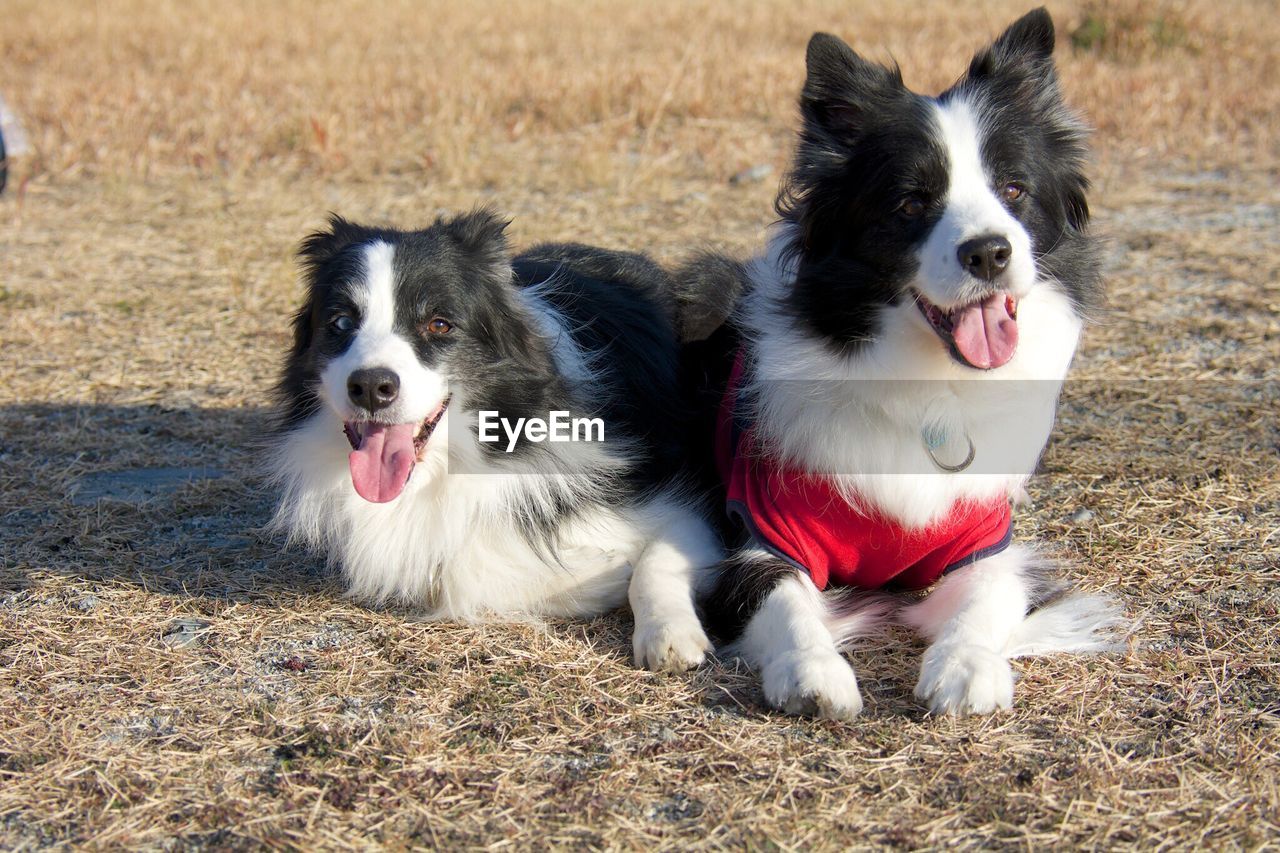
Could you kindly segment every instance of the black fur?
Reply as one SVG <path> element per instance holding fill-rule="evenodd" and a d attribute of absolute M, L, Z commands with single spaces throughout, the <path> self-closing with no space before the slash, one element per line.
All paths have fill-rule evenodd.
<path fill-rule="evenodd" d="M 605 418 L 606 427 L 638 439 L 641 451 L 632 485 L 653 485 L 666 480 L 684 467 L 690 409 L 679 387 L 678 365 L 679 349 L 674 326 L 675 306 L 671 298 L 671 279 L 663 269 L 642 255 L 571 244 L 546 244 L 535 247 L 514 259 L 515 280 L 523 286 L 536 285 L 563 318 L 581 350 L 593 354 L 592 362 L 606 375 L 600 376 L 605 393 L 598 400 L 599 409 L 590 413 Z"/>
<path fill-rule="evenodd" d="M 741 551 L 736 551 L 719 567 L 717 581 L 704 605 L 704 617 L 709 634 L 726 643 L 738 637 L 764 600 L 782 580 L 799 574 L 799 570 L 774 556 L 748 555 Z"/>

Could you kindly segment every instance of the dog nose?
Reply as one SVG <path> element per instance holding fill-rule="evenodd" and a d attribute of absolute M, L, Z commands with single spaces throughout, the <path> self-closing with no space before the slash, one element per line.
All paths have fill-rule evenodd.
<path fill-rule="evenodd" d="M 968 273 L 980 279 L 989 281 L 998 277 L 1007 267 L 1011 258 L 1012 248 L 1008 240 L 999 235 L 987 235 L 969 240 L 960 245 L 957 252 L 960 264 Z"/>
<path fill-rule="evenodd" d="M 388 406 L 397 399 L 400 383 L 397 374 L 386 368 L 374 368 L 355 371 L 348 378 L 347 386 L 349 397 L 355 405 L 372 413 Z"/>

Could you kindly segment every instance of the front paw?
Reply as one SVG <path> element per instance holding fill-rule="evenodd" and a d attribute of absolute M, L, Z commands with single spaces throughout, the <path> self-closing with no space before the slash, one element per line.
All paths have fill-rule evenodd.
<path fill-rule="evenodd" d="M 770 705 L 789 714 L 840 720 L 852 720 L 861 713 L 863 705 L 855 674 L 844 658 L 832 649 L 809 649 L 788 652 L 766 662 L 761 671 L 765 699 Z"/>
<path fill-rule="evenodd" d="M 914 694 L 935 714 L 981 714 L 1011 707 L 1013 695 L 1013 672 L 1005 657 L 986 648 L 974 644 L 942 643 L 928 647 L 923 659 L 920 678 Z"/>
<path fill-rule="evenodd" d="M 635 665 L 653 671 L 681 672 L 700 666 L 713 647 L 696 617 L 681 617 L 637 624 L 633 636 L 633 652 Z"/>

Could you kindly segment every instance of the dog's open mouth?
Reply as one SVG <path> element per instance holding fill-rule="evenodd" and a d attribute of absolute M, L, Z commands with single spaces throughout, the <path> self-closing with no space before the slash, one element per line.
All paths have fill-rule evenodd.
<path fill-rule="evenodd" d="M 353 449 L 348 458 L 353 486 L 360 496 L 372 502 L 383 503 L 393 500 L 402 492 L 416 463 L 421 457 L 433 432 L 445 415 L 450 400 L 447 396 L 439 407 L 420 423 L 387 424 L 370 421 L 353 421 L 344 423 L 344 432 Z"/>
<path fill-rule="evenodd" d="M 1017 298 L 1006 292 L 995 292 L 979 300 L 948 310 L 935 305 L 917 291 L 915 297 L 916 303 L 925 319 L 948 348 L 955 359 L 969 367 L 986 370 L 1002 367 L 1013 357 L 1018 343 Z"/>

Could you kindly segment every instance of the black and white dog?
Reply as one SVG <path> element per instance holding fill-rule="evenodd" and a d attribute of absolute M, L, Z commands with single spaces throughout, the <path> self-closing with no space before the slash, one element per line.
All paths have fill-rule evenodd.
<path fill-rule="evenodd" d="M 323 550 L 342 568 L 353 596 L 376 603 L 397 602 L 442 618 L 468 619 L 510 614 L 583 615 L 608 611 L 629 599 L 635 618 L 634 652 L 637 663 L 654 669 L 685 669 L 701 662 L 710 646 L 694 610 L 694 588 L 723 555 L 704 508 L 685 483 L 688 426 L 679 389 L 671 278 L 640 255 L 569 245 L 544 245 L 511 259 L 503 233 L 506 223 L 483 210 L 441 221 L 419 232 L 368 228 L 333 217 L 329 229 L 309 236 L 301 251 L 307 288 L 279 386 L 280 422 L 272 453 L 282 497 L 275 521 L 294 539 Z"/>
<path fill-rule="evenodd" d="M 699 345 L 703 376 L 720 406 L 717 440 L 719 474 L 728 484 L 729 509 L 743 531 L 743 543 L 727 561 L 707 605 L 711 627 L 760 672 L 767 702 L 790 712 L 852 719 L 863 707 L 855 675 L 839 650 L 842 642 L 887 615 L 884 607 L 866 605 L 869 589 L 937 587 L 901 615 L 929 640 L 915 694 L 935 713 L 980 713 L 1010 706 L 1014 680 L 1009 658 L 1048 651 L 1101 649 L 1119 618 L 1106 597 L 1065 593 L 1030 546 L 1011 544 L 1010 496 L 1020 494 L 1049 437 L 1059 391 L 1089 311 L 1100 303 L 1099 257 L 1087 230 L 1084 130 L 1062 99 L 1052 57 L 1055 30 L 1047 11 L 1028 13 L 973 59 L 966 75 L 936 99 L 908 91 L 898 71 L 865 61 L 837 37 L 818 33 L 808 45 L 799 148 L 779 199 L 780 222 L 764 256 L 747 266 L 745 293 L 730 324 Z"/>

